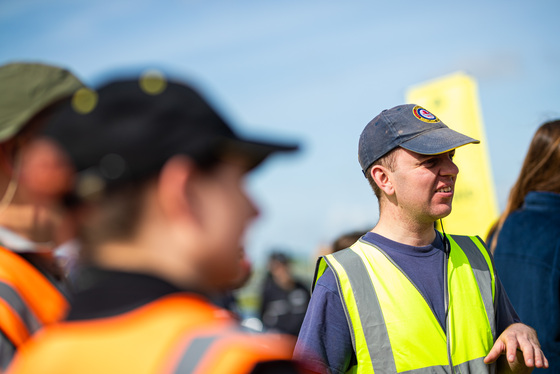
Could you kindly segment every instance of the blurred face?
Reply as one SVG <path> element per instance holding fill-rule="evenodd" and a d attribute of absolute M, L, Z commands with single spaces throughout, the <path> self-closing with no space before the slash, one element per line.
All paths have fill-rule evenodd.
<path fill-rule="evenodd" d="M 390 177 L 394 187 L 399 210 L 402 215 L 420 223 L 431 223 L 450 214 L 451 210 L 455 183 L 459 168 L 452 162 L 455 150 L 437 155 L 421 155 L 401 148 L 397 151 L 394 171 L 390 172 Z"/>
<path fill-rule="evenodd" d="M 59 150 L 57 146 L 45 139 L 40 138 L 28 140 L 21 150 L 21 166 L 20 181 L 17 194 L 14 202 L 26 204 L 28 207 L 33 206 L 33 212 L 29 220 L 31 231 L 29 231 L 30 239 L 38 241 L 52 240 L 56 245 L 72 238 L 74 233 L 67 231 L 65 222 L 67 217 L 61 203 L 61 197 L 72 187 L 74 171 L 63 152 Z"/>
<path fill-rule="evenodd" d="M 233 160 L 222 163 L 209 173 L 202 175 L 199 184 L 195 210 L 200 219 L 200 225 L 204 238 L 203 247 L 197 253 L 199 260 L 201 275 L 211 283 L 210 287 L 214 289 L 229 289 L 236 280 L 242 278 L 247 272 L 247 267 L 244 263 L 244 238 L 246 230 L 251 222 L 258 214 L 256 207 L 248 196 L 244 184 L 247 167 L 239 160 Z"/>
<path fill-rule="evenodd" d="M 272 261 L 269 266 L 270 271 L 274 279 L 279 286 L 285 289 L 290 289 L 293 285 L 293 279 L 291 273 L 289 264 L 278 261 Z"/>
<path fill-rule="evenodd" d="M 56 201 L 73 187 L 74 169 L 64 153 L 55 144 L 48 140 L 44 139 L 37 139 L 30 143 L 23 153 L 22 162 L 22 183 L 31 194 L 36 201 L 49 203 Z"/>

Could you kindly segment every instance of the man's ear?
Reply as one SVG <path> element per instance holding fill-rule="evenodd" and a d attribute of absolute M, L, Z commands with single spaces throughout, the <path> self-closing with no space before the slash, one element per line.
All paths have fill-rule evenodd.
<path fill-rule="evenodd" d="M 390 171 L 382 165 L 374 165 L 370 170 L 371 176 L 373 180 L 384 193 L 389 196 L 394 194 L 394 187 L 391 180 L 390 175 Z"/>
<path fill-rule="evenodd" d="M 13 174 L 14 170 L 14 166 L 16 155 L 16 143 L 14 139 L 9 140 L 4 142 L 0 144 L 0 169 L 7 175 Z"/>
<path fill-rule="evenodd" d="M 189 220 L 195 218 L 196 203 L 191 196 L 192 186 L 197 180 L 197 168 L 193 161 L 187 157 L 179 155 L 173 157 L 167 161 L 160 172 L 157 185 L 157 195 L 163 214 L 172 220 L 178 219 L 183 220 Z"/>

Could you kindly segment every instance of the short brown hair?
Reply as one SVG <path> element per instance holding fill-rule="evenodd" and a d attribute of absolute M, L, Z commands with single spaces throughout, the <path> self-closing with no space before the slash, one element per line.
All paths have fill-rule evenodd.
<path fill-rule="evenodd" d="M 78 238 L 81 242 L 83 258 L 86 262 L 91 261 L 96 248 L 108 242 L 128 241 L 136 235 L 144 211 L 146 196 L 151 186 L 157 183 L 159 172 L 147 176 L 108 187 L 98 195 L 93 195 L 88 198 L 80 198 L 72 202 L 71 207 L 75 208 L 79 215 L 82 210 L 84 215 L 83 219 L 78 219 Z M 216 170 L 221 161 L 213 159 L 207 162 L 197 165 L 197 171 L 207 174 Z"/>
<path fill-rule="evenodd" d="M 380 158 L 375 161 L 366 171 L 366 177 L 368 181 L 378 200 L 380 200 L 381 196 L 381 190 L 373 179 L 371 175 L 371 171 L 374 166 L 379 165 L 387 168 L 391 171 L 395 171 L 395 152 L 399 147 L 392 150 Z"/>
<path fill-rule="evenodd" d="M 112 241 L 124 241 L 133 237 L 137 230 L 145 202 L 144 197 L 150 183 L 153 179 L 141 181 L 134 183 L 127 183 L 104 192 L 102 196 L 92 201 L 81 201 L 78 205 L 78 212 L 83 212 L 85 216 L 78 222 L 78 237 L 81 243 L 83 250 L 82 256 L 85 261 L 91 261 L 95 248 L 105 243 Z"/>

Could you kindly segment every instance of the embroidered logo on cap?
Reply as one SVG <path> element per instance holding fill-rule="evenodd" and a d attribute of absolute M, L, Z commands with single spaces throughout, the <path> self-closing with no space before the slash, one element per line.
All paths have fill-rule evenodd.
<path fill-rule="evenodd" d="M 413 113 L 416 118 L 424 122 L 431 123 L 440 122 L 440 120 L 433 114 L 427 110 L 420 106 L 415 106 L 413 109 Z"/>

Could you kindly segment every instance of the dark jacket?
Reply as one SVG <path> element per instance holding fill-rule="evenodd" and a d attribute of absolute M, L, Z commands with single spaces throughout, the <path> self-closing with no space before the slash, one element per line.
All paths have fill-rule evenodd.
<path fill-rule="evenodd" d="M 310 298 L 310 293 L 307 287 L 300 282 L 296 280 L 293 289 L 289 290 L 285 290 L 275 283 L 271 275 L 268 275 L 263 286 L 262 297 L 260 312 L 260 317 L 263 323 L 265 329 L 284 333 L 297 336 L 303 322 Z"/>
<path fill-rule="evenodd" d="M 536 329 L 543 350 L 550 364 L 549 374 L 560 373 L 560 194 L 548 192 L 529 192 L 522 208 L 514 212 L 507 218 L 499 235 L 494 257 L 498 273 L 512 303 L 523 322 Z"/>

